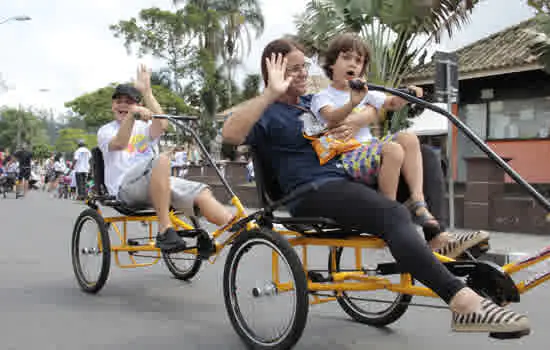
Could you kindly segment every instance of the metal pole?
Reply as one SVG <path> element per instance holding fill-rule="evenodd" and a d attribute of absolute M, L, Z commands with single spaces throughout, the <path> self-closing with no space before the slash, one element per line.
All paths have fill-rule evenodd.
<path fill-rule="evenodd" d="M 451 231 L 455 229 L 455 205 L 454 182 L 454 175 L 453 152 L 453 125 L 449 119 L 448 124 L 449 126 L 447 136 L 447 155 L 448 165 L 447 169 L 448 191 L 448 197 L 449 201 L 448 205 L 449 209 L 449 228 Z M 449 59 L 446 64 L 447 77 L 446 82 L 447 80 L 447 106 L 448 112 L 452 114 L 452 100 L 451 100 L 454 96 L 452 89 L 451 80 L 451 62 Z"/>
<path fill-rule="evenodd" d="M 17 113 L 17 131 L 16 146 L 17 150 L 19 150 L 21 145 L 22 123 L 22 110 L 21 106 L 20 106 Z"/>

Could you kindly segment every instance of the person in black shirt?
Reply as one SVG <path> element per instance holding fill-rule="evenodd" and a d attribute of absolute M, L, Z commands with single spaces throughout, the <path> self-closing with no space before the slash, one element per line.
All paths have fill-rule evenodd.
<path fill-rule="evenodd" d="M 31 174 L 31 163 L 33 155 L 31 151 L 28 150 L 28 147 L 25 143 L 19 150 L 15 152 L 14 156 L 17 158 L 19 165 L 19 175 L 18 180 L 19 178 L 20 183 L 18 191 L 18 196 L 24 196 L 27 194 L 29 187 L 29 181 Z M 23 189 L 23 194 L 21 194 L 21 186 Z"/>

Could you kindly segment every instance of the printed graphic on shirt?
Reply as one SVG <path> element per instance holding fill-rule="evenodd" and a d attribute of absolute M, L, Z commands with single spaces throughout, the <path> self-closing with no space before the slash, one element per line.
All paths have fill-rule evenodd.
<path fill-rule="evenodd" d="M 323 123 L 311 113 L 303 113 L 299 118 L 303 123 L 303 133 L 308 136 L 314 136 L 319 135 L 323 133 L 327 130 L 325 124 Z"/>
<path fill-rule="evenodd" d="M 149 150 L 149 146 L 148 139 L 145 135 L 141 134 L 137 134 L 139 135 L 135 135 L 130 138 L 128 146 L 127 151 L 132 154 L 136 153 L 145 154 Z"/>

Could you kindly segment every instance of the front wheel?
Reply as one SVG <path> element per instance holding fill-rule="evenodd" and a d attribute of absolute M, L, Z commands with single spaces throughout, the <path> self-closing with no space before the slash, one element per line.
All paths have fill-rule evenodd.
<path fill-rule="evenodd" d="M 96 210 L 90 209 L 85 209 L 79 216 L 76 221 L 73 231 L 71 246 L 71 252 L 73 268 L 75 275 L 81 289 L 86 293 L 95 294 L 103 287 L 107 280 L 110 268 L 111 255 L 110 240 L 107 227 L 102 217 Z M 92 262 L 92 269 L 86 266 L 88 262 Z M 95 267 L 96 272 L 91 271 Z"/>
<path fill-rule="evenodd" d="M 262 228 L 241 233 L 234 242 L 226 260 L 223 279 L 224 299 L 227 312 L 234 329 L 250 349 L 290 349 L 299 341 L 306 324 L 309 305 L 306 277 L 300 259 L 290 244 L 279 234 L 268 229 Z"/>

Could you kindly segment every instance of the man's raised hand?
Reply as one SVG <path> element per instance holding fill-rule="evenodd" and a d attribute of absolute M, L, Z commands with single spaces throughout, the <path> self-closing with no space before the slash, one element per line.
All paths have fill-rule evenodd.
<path fill-rule="evenodd" d="M 266 58 L 266 66 L 268 75 L 268 79 L 267 90 L 273 97 L 277 98 L 283 94 L 287 91 L 289 86 L 292 81 L 293 77 L 291 76 L 285 78 L 286 68 L 287 64 L 287 60 L 281 53 L 277 54 L 273 53 L 271 57 Z"/>

